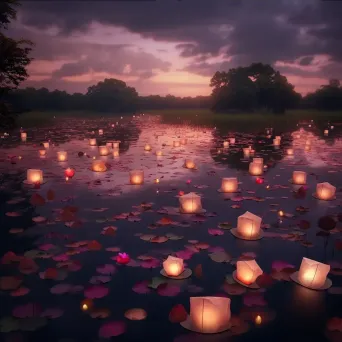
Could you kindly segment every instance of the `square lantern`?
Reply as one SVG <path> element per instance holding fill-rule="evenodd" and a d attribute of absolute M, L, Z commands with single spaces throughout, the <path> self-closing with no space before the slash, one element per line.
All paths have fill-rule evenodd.
<path fill-rule="evenodd" d="M 281 141 L 277 139 L 273 139 L 273 145 L 276 146 L 280 146 L 280 143 Z"/>
<path fill-rule="evenodd" d="M 147 151 L 151 151 L 151 146 L 148 144 L 147 143 L 144 147 L 144 150 Z"/>
<path fill-rule="evenodd" d="M 201 197 L 196 194 L 192 192 L 191 192 L 187 194 L 179 197 L 180 209 L 180 213 L 191 214 L 201 213 L 204 211 L 202 207 L 201 201 Z"/>
<path fill-rule="evenodd" d="M 233 137 L 229 139 L 229 143 L 233 145 L 234 145 L 236 140 L 235 137 Z"/>
<path fill-rule="evenodd" d="M 316 189 L 315 197 L 322 200 L 331 200 L 335 198 L 336 188 L 329 183 L 328 182 L 325 182 L 317 184 Z"/>
<path fill-rule="evenodd" d="M 238 217 L 237 224 L 237 228 L 234 228 L 230 230 L 233 235 L 239 238 L 246 240 L 257 240 L 262 238 L 262 231 L 261 226 L 262 218 L 251 213 L 247 211 L 242 215 Z"/>
<path fill-rule="evenodd" d="M 250 157 L 251 151 L 251 149 L 249 148 L 243 148 L 243 153 L 245 158 L 246 158 Z"/>
<path fill-rule="evenodd" d="M 307 176 L 306 172 L 302 171 L 293 171 L 292 179 L 292 183 L 295 184 L 300 185 L 304 185 L 306 184 L 306 180 Z"/>
<path fill-rule="evenodd" d="M 65 151 L 61 151 L 57 152 L 57 159 L 60 163 L 61 162 L 67 161 L 67 152 Z"/>
<path fill-rule="evenodd" d="M 234 277 L 236 278 L 238 282 L 248 287 L 255 287 L 255 288 L 259 287 L 256 283 L 255 285 L 256 280 L 259 276 L 263 274 L 263 272 L 255 260 L 240 260 L 242 261 L 237 261 L 236 266 L 236 273 L 234 273 Z"/>
<path fill-rule="evenodd" d="M 287 151 L 287 155 L 289 156 L 293 156 L 294 154 L 294 150 L 292 148 L 288 148 Z"/>
<path fill-rule="evenodd" d="M 229 193 L 233 193 L 238 191 L 238 182 L 237 178 L 233 177 L 231 178 L 222 178 L 221 189 L 220 187 L 219 192 Z"/>
<path fill-rule="evenodd" d="M 91 166 L 92 171 L 97 172 L 103 172 L 107 171 L 107 167 L 104 161 L 100 160 L 94 160 L 92 163 L 92 168 Z"/>
<path fill-rule="evenodd" d="M 168 276 L 175 277 L 179 276 L 184 270 L 184 266 L 183 259 L 171 256 L 167 256 L 169 257 L 163 262 L 163 269 Z"/>
<path fill-rule="evenodd" d="M 180 141 L 173 141 L 173 147 L 180 147 Z"/>
<path fill-rule="evenodd" d="M 190 314 L 187 320 L 180 324 L 185 328 L 199 333 L 210 334 L 219 333 L 229 329 L 231 325 L 230 321 L 231 317 L 231 311 L 230 307 L 231 301 L 229 298 L 221 297 L 214 297 L 208 296 L 206 297 L 190 297 Z"/>
<path fill-rule="evenodd" d="M 109 153 L 109 148 L 107 146 L 103 145 L 101 146 L 99 146 L 99 155 L 102 156 L 107 156 Z"/>
<path fill-rule="evenodd" d="M 188 139 L 184 138 L 182 140 L 181 138 L 180 144 L 183 145 L 187 145 L 187 140 Z"/>
<path fill-rule="evenodd" d="M 43 183 L 43 171 L 38 169 L 28 169 L 27 172 L 26 182 L 30 184 L 39 183 Z"/>
<path fill-rule="evenodd" d="M 99 129 L 98 131 L 99 135 L 103 135 L 103 129 Z"/>
<path fill-rule="evenodd" d="M 120 141 L 114 141 L 112 145 L 113 148 L 115 149 L 119 149 Z"/>
<path fill-rule="evenodd" d="M 21 132 L 21 139 L 22 141 L 26 141 L 27 139 L 27 133 L 25 132 Z"/>
<path fill-rule="evenodd" d="M 196 165 L 194 161 L 190 159 L 186 159 L 184 165 L 185 168 L 191 169 L 195 169 L 196 167 Z"/>
<path fill-rule="evenodd" d="M 311 141 L 310 140 L 306 140 L 305 145 L 311 146 L 309 145 L 311 145 Z"/>
<path fill-rule="evenodd" d="M 163 155 L 162 151 L 158 150 L 160 151 L 156 151 L 156 155 L 157 157 L 161 157 Z"/>
<path fill-rule="evenodd" d="M 224 141 L 223 144 L 223 148 L 228 148 L 229 146 L 229 142 L 228 141 Z"/>
<path fill-rule="evenodd" d="M 275 139 L 279 141 L 281 141 L 281 136 L 275 136 Z"/>
<path fill-rule="evenodd" d="M 254 176 L 258 176 L 263 174 L 263 164 L 259 163 L 251 162 L 249 165 L 249 173 Z"/>
<path fill-rule="evenodd" d="M 89 140 L 89 145 L 92 146 L 96 146 L 97 144 L 96 138 L 92 138 L 90 139 Z"/>
<path fill-rule="evenodd" d="M 130 180 L 130 184 L 134 185 L 138 185 L 143 184 L 144 180 L 144 171 L 142 170 L 132 170 L 131 172 L 130 170 L 129 176 Z"/>
<path fill-rule="evenodd" d="M 324 134 L 326 137 L 329 133 L 329 132 L 326 128 L 326 130 L 324 130 Z"/>
<path fill-rule="evenodd" d="M 45 149 L 41 149 L 40 151 L 39 149 L 39 154 L 42 158 L 43 157 L 46 155 L 46 150 Z"/>
<path fill-rule="evenodd" d="M 299 271 L 292 274 L 291 279 L 303 286 L 311 289 L 320 290 L 327 289 L 332 285 L 331 280 L 327 278 L 327 276 L 330 270 L 330 265 L 324 264 L 314 260 L 309 259 L 304 257 L 302 260 Z"/>
<path fill-rule="evenodd" d="M 49 142 L 43 142 L 43 145 L 45 149 L 48 149 L 49 147 Z"/>

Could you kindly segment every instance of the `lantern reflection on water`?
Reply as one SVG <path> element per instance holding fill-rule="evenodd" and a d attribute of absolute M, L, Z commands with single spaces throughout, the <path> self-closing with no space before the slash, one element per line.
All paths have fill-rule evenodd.
<path fill-rule="evenodd" d="M 231 325 L 230 321 L 231 315 L 231 311 L 230 307 L 231 301 L 229 298 L 219 297 L 190 297 L 190 314 L 186 321 L 180 323 L 186 329 L 200 333 L 206 334 L 210 334 L 219 333 L 229 329 Z"/>

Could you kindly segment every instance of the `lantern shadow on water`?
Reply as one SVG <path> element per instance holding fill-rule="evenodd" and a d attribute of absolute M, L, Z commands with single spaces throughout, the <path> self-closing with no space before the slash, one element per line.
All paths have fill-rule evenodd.
<path fill-rule="evenodd" d="M 179 197 L 179 202 L 180 206 L 179 210 L 181 213 L 188 214 L 193 214 L 204 213 L 205 211 L 202 207 L 201 201 L 201 197 L 198 195 L 192 192 L 191 192 L 187 194 Z"/>
<path fill-rule="evenodd" d="M 322 182 L 324 183 L 318 183 L 316 187 L 316 192 L 312 195 L 316 198 L 322 200 L 333 200 L 335 199 L 336 187 L 332 186 L 331 184 L 327 182 Z"/>
<path fill-rule="evenodd" d="M 290 276 L 293 281 L 301 285 L 310 289 L 317 290 L 326 290 L 332 286 L 332 282 L 327 276 L 330 271 L 330 265 L 324 264 L 314 260 L 309 259 L 304 257 L 302 260 L 299 271 L 294 273 Z"/>
<path fill-rule="evenodd" d="M 190 297 L 190 314 L 185 321 L 180 323 L 183 327 L 189 330 L 200 333 L 205 334 L 214 334 L 222 332 L 230 329 L 231 325 L 230 319 L 231 317 L 231 312 L 230 305 L 231 301 L 229 298 L 219 297 Z"/>
<path fill-rule="evenodd" d="M 189 268 L 184 268 L 184 264 L 183 259 L 171 256 L 167 256 L 169 257 L 163 262 L 163 268 L 160 272 L 160 274 L 168 278 L 182 280 L 190 277 L 192 273 L 192 272 Z"/>
<path fill-rule="evenodd" d="M 249 288 L 256 289 L 260 288 L 256 283 L 257 278 L 264 273 L 255 260 L 240 260 L 242 261 L 237 261 L 236 265 L 237 269 L 236 270 L 233 274 L 233 278 L 240 284 Z"/>
<path fill-rule="evenodd" d="M 242 215 L 238 217 L 237 228 L 234 228 L 229 231 L 236 237 L 240 239 L 247 240 L 258 240 L 262 238 L 263 237 L 263 233 L 261 227 L 262 218 L 255 215 L 247 211 Z"/>

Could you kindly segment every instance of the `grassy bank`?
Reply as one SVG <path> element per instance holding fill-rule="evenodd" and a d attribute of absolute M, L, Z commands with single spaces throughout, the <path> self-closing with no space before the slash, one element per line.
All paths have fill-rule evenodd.
<path fill-rule="evenodd" d="M 246 131 L 254 129 L 257 127 L 273 127 L 279 129 L 291 129 L 300 121 L 314 120 L 317 125 L 322 126 L 328 122 L 337 123 L 342 123 L 342 112 L 330 112 L 308 111 L 303 110 L 289 111 L 283 115 L 277 115 L 259 112 L 253 113 L 225 113 L 215 114 L 207 109 L 169 109 L 165 110 L 158 110 L 144 111 L 144 113 L 152 115 L 160 115 L 164 123 L 179 123 L 188 122 L 197 125 L 207 125 L 221 127 L 231 127 L 235 129 L 242 129 Z M 18 122 L 21 127 L 37 127 L 47 125 L 51 125 L 58 120 L 64 120 L 69 117 L 84 119 L 90 118 L 93 119 L 105 117 L 110 117 L 114 120 L 120 117 L 120 114 L 72 111 L 65 111 L 63 112 L 32 112 L 20 114 Z"/>

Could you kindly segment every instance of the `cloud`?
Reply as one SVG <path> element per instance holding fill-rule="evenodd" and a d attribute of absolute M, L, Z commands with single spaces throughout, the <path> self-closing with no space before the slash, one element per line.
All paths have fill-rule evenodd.
<path fill-rule="evenodd" d="M 335 1 L 301 0 L 238 0 L 230 1 L 224 0 L 142 1 L 85 2 L 79 1 L 24 1 L 19 15 L 22 36 L 30 38 L 37 43 L 34 53 L 37 59 L 43 61 L 65 61 L 58 69 L 55 64 L 50 76 L 56 80 L 65 77 L 75 77 L 83 75 L 99 75 L 103 73 L 138 78 L 132 84 L 146 91 L 147 80 L 151 91 L 155 88 L 153 82 L 159 74 L 163 75 L 163 79 L 171 84 L 173 72 L 183 72 L 181 79 L 186 78 L 187 73 L 199 75 L 210 79 L 214 72 L 257 62 L 270 63 L 286 74 L 296 76 L 315 77 L 315 81 L 332 77 L 341 78 L 342 47 L 340 43 L 342 28 L 342 3 Z M 319 61 L 317 56 L 325 56 L 325 62 Z M 130 73 L 124 72 L 126 65 L 130 65 Z M 168 79 L 164 74 L 168 72 L 172 73 Z M 35 73 L 35 77 L 43 77 L 45 75 Z M 292 78 L 298 83 L 299 78 Z"/>

